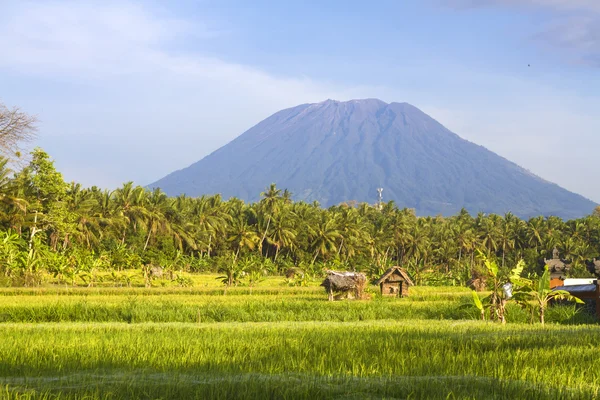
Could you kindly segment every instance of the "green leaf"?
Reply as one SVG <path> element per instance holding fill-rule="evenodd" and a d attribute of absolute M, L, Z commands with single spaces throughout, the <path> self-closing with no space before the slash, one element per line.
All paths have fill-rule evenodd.
<path fill-rule="evenodd" d="M 514 291 L 523 289 L 528 290 L 533 290 L 532 285 L 533 287 L 533 282 L 530 280 L 525 278 L 517 277 L 511 277 L 510 280 L 516 287 Z"/>
<path fill-rule="evenodd" d="M 484 261 L 484 265 L 485 265 L 490 276 L 495 278 L 498 274 L 498 266 L 496 262 L 492 260 L 489 259 L 484 253 L 479 250 L 478 251 L 478 256 Z"/>
<path fill-rule="evenodd" d="M 513 279 L 522 279 L 521 276 L 525 266 L 525 262 L 522 258 L 517 264 L 513 270 L 511 271 L 510 280 L 514 283 Z"/>
<path fill-rule="evenodd" d="M 548 270 L 548 266 L 546 264 L 544 271 L 544 272 L 541 277 L 538 281 L 538 292 L 541 294 L 546 292 L 550 290 L 550 274 Z"/>
<path fill-rule="evenodd" d="M 481 311 L 483 310 L 483 305 L 476 291 L 472 290 L 471 293 L 472 291 L 473 302 L 476 307 Z"/>
<path fill-rule="evenodd" d="M 564 290 L 555 290 L 554 292 L 553 290 L 549 296 L 554 298 L 567 300 L 569 301 L 573 301 L 576 303 L 580 304 L 584 304 L 584 301 L 577 297 L 570 294 L 568 291 Z"/>

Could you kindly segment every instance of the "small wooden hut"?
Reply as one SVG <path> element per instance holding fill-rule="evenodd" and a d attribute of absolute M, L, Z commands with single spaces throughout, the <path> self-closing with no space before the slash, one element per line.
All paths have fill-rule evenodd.
<path fill-rule="evenodd" d="M 348 297 L 352 294 L 355 299 L 362 299 L 364 296 L 363 292 L 366 282 L 366 277 L 364 273 L 348 272 L 327 271 L 327 276 L 321 284 L 326 289 L 330 301 L 334 301 L 334 292 L 342 294 Z"/>
<path fill-rule="evenodd" d="M 385 296 L 400 297 L 407 297 L 409 292 L 409 286 L 414 286 L 414 285 L 407 272 L 402 268 L 398 266 L 395 266 L 388 269 L 375 283 L 380 286 L 381 294 Z"/>

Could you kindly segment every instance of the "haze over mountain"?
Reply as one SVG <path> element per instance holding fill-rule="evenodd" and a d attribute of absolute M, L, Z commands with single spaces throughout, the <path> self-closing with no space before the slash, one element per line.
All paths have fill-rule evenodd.
<path fill-rule="evenodd" d="M 533 174 L 483 147 L 464 140 L 412 105 L 405 103 L 386 103 L 375 98 L 342 102 L 330 100 L 314 104 L 304 104 L 277 112 L 250 129 L 231 142 L 187 168 L 172 173 L 148 186 L 159 187 L 170 195 L 186 194 L 190 196 L 220 193 L 225 199 L 234 196 L 247 201 L 256 201 L 271 182 L 291 191 L 295 200 L 319 201 L 324 207 L 352 200 L 373 203 L 377 202 L 377 187 L 383 187 L 383 201 L 394 200 L 399 207 L 415 208 L 418 215 L 452 215 L 464 208 L 473 214 L 479 212 L 504 214 L 509 211 L 521 217 L 540 215 L 555 215 L 565 218 L 575 218 L 590 214 L 597 204 L 579 195 L 568 191 Z"/>

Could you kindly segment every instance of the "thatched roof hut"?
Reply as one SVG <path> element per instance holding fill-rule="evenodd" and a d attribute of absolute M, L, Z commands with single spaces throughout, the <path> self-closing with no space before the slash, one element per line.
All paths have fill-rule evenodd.
<path fill-rule="evenodd" d="M 321 284 L 326 290 L 329 296 L 329 300 L 333 302 L 333 292 L 342 293 L 353 293 L 355 298 L 359 299 L 363 298 L 363 293 L 366 282 L 366 277 L 364 273 L 348 272 L 327 271 L 327 276 Z"/>
<path fill-rule="evenodd" d="M 380 286 L 381 294 L 385 296 L 400 297 L 404 297 L 408 296 L 409 286 L 414 286 L 414 285 L 407 272 L 402 268 L 398 266 L 394 266 L 385 271 L 384 274 L 374 283 Z"/>

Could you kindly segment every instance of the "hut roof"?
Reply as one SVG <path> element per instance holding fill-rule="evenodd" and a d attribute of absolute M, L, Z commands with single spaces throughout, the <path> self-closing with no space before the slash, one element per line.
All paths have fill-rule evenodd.
<path fill-rule="evenodd" d="M 328 289 L 331 288 L 337 291 L 347 291 L 355 289 L 363 286 L 366 281 L 366 277 L 363 273 L 347 272 L 327 271 L 327 275 L 323 282 L 322 282 L 320 286 L 323 286 Z"/>
<path fill-rule="evenodd" d="M 596 284 L 585 284 L 583 285 L 579 285 L 559 286 L 554 288 L 553 290 L 563 290 L 568 292 L 572 294 L 584 293 L 589 292 L 593 292 L 597 291 Z"/>
<path fill-rule="evenodd" d="M 378 285 L 383 282 L 396 271 L 403 277 L 410 286 L 414 286 L 414 284 L 410 278 L 407 272 L 402 268 L 398 266 L 393 266 L 384 272 L 384 274 L 374 283 Z"/>

